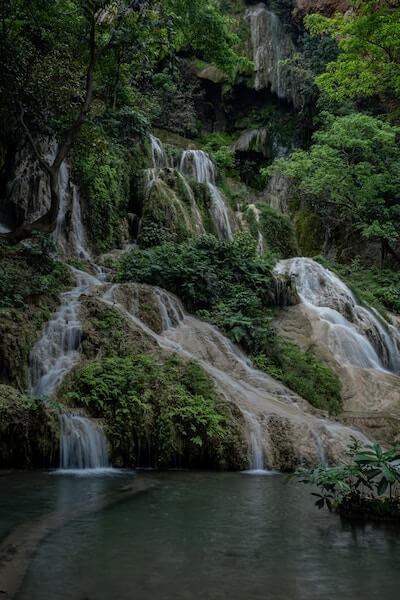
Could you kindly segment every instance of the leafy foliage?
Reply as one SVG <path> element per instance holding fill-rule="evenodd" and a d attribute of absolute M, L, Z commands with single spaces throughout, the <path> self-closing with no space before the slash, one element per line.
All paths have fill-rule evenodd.
<path fill-rule="evenodd" d="M 54 248 L 51 238 L 38 234 L 31 239 L 16 245 L 12 245 L 5 241 L 0 242 L 0 264 L 1 268 L 0 287 L 0 308 L 9 307 L 22 307 L 36 296 L 43 295 L 57 296 L 69 282 L 69 275 L 65 266 L 52 258 L 51 254 Z"/>
<path fill-rule="evenodd" d="M 348 451 L 350 459 L 350 464 L 331 467 L 321 465 L 310 471 L 299 470 L 294 475 L 303 483 L 310 484 L 319 488 L 319 493 L 312 493 L 317 497 L 316 504 L 320 509 L 324 507 L 354 516 L 391 517 L 400 518 L 400 449 L 397 447 L 385 450 L 377 443 L 364 447 L 355 439 Z M 389 497 L 385 496 L 389 491 Z"/>
<path fill-rule="evenodd" d="M 297 150 L 287 159 L 278 159 L 270 169 L 265 170 L 265 175 L 280 171 L 290 177 L 293 183 L 293 194 L 298 197 L 318 214 L 326 225 L 331 227 L 345 224 L 354 227 L 365 239 L 378 239 L 388 245 L 396 243 L 400 237 L 400 151 L 398 143 L 399 129 L 375 118 L 358 113 L 342 117 L 334 117 L 327 115 L 325 127 L 314 134 L 312 147 L 309 151 Z"/>
<path fill-rule="evenodd" d="M 340 101 L 346 98 L 369 97 L 382 93 L 400 96 L 400 8 L 395 0 L 374 1 L 354 0 L 355 10 L 350 14 L 342 15 L 338 13 L 331 18 L 316 14 L 306 17 L 306 24 L 313 34 L 328 34 L 336 40 L 341 51 L 335 61 L 331 62 L 324 73 L 317 76 L 316 81 L 319 87 L 333 98 Z"/>
<path fill-rule="evenodd" d="M 82 131 L 76 147 L 74 165 L 87 201 L 86 219 L 88 231 L 91 239 L 98 250 L 105 251 L 119 245 L 121 241 L 121 225 L 127 210 L 129 187 L 129 162 L 121 147 L 118 147 L 100 127 L 87 126 Z"/>
<path fill-rule="evenodd" d="M 138 464 L 147 458 L 151 465 L 165 466 L 240 466 L 241 443 L 237 426 L 230 418 L 224 407 L 218 400 L 212 383 L 200 366 L 193 362 L 185 363 L 174 357 L 160 363 L 150 355 L 140 354 L 121 358 L 113 357 L 95 361 L 78 371 L 73 382 L 73 391 L 68 396 L 75 406 L 85 406 L 92 416 L 105 419 L 106 425 L 114 455 L 128 465 Z"/>

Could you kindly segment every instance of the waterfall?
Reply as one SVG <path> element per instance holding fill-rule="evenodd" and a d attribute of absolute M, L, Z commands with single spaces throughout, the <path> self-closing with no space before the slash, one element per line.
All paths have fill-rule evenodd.
<path fill-rule="evenodd" d="M 249 469 L 258 471 L 275 466 L 272 443 L 269 428 L 277 418 L 282 424 L 283 431 L 287 422 L 291 443 L 298 453 L 298 462 L 316 463 L 324 456 L 334 461 L 350 442 L 353 435 L 364 442 L 366 438 L 359 432 L 338 424 L 330 430 L 330 422 L 316 417 L 306 402 L 270 376 L 254 368 L 244 353 L 215 327 L 186 313 L 178 299 L 164 290 L 153 288 L 154 299 L 158 306 L 163 331 L 159 335 L 138 317 L 146 312 L 140 310 L 141 286 L 137 284 L 114 284 L 103 294 L 103 301 L 117 309 L 138 329 L 151 338 L 164 351 L 178 355 L 184 360 L 195 360 L 204 368 L 214 383 L 218 392 L 227 404 L 233 404 L 240 410 L 248 439 Z M 320 445 L 315 444 L 317 439 L 321 439 L 323 434 L 324 455 Z M 149 286 L 145 286 L 147 299 Z"/>
<path fill-rule="evenodd" d="M 275 269 L 277 273 L 285 274 L 294 278 L 299 295 L 302 301 L 324 324 L 328 333 L 328 346 L 340 363 L 368 369 L 389 370 L 395 373 L 400 373 L 400 334 L 393 326 L 386 322 L 372 309 L 359 303 L 353 293 L 338 277 L 315 261 L 308 258 L 297 258 L 280 261 Z"/>
<path fill-rule="evenodd" d="M 249 441 L 248 439 L 249 447 L 249 472 L 255 473 L 264 471 L 264 452 L 262 436 L 262 431 L 260 423 L 254 415 L 247 411 L 243 411 L 243 415 L 247 424 Z"/>
<path fill-rule="evenodd" d="M 299 91 L 299 84 L 284 63 L 294 55 L 296 50 L 290 35 L 276 14 L 266 8 L 263 2 L 249 8 L 245 14 L 250 26 L 252 55 L 255 66 L 255 89 L 259 90 L 270 87 L 272 92 L 280 98 L 288 99 L 298 108 L 302 103 L 301 95 Z"/>
<path fill-rule="evenodd" d="M 79 350 L 81 338 L 81 325 L 79 320 L 80 296 L 84 293 L 88 294 L 101 283 L 98 279 L 84 272 L 71 268 L 76 278 L 76 287 L 62 295 L 62 303 L 56 313 L 46 325 L 42 336 L 34 346 L 30 354 L 31 378 L 31 393 L 38 397 L 52 397 L 65 377 L 79 361 Z"/>
<path fill-rule="evenodd" d="M 206 152 L 199 150 L 187 150 L 182 153 L 180 165 L 180 171 L 183 175 L 191 177 L 196 181 L 207 186 L 212 203 L 212 214 L 218 235 L 222 239 L 233 239 L 233 235 L 229 219 L 229 214 L 226 204 L 222 195 L 215 183 L 216 178 L 214 165 L 209 156 Z"/>
<path fill-rule="evenodd" d="M 60 469 L 103 469 L 109 467 L 106 438 L 101 428 L 97 423 L 92 420 L 77 414 L 62 414 L 60 417 L 61 435 L 60 450 Z"/>
<path fill-rule="evenodd" d="M 80 360 L 81 326 L 79 316 L 81 294 L 90 294 L 96 288 L 102 285 L 105 275 L 102 269 L 95 265 L 88 249 L 86 235 L 82 220 L 79 189 L 71 182 L 70 169 L 67 163 L 63 162 L 60 168 L 59 178 L 60 202 L 54 238 L 58 246 L 64 253 L 69 251 L 75 256 L 90 263 L 96 273 L 96 277 L 73 267 L 69 267 L 75 277 L 76 283 L 73 289 L 63 294 L 61 305 L 45 327 L 42 335 L 30 352 L 31 393 L 38 397 L 50 398 L 54 396 L 65 377 Z M 60 465 L 62 469 L 94 469 L 108 467 L 108 462 L 105 436 L 100 427 L 90 419 L 81 415 L 64 414 L 60 415 Z M 66 235 L 66 215 L 70 209 L 70 233 Z"/>
<path fill-rule="evenodd" d="M 151 150 L 153 167 L 155 169 L 160 169 L 170 167 L 169 163 L 168 158 L 163 145 L 160 139 L 152 135 L 150 135 Z"/>

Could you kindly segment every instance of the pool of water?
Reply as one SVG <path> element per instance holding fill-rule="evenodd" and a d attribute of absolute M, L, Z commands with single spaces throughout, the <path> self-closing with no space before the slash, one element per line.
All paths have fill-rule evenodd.
<path fill-rule="evenodd" d="M 279 475 L 265 476 L 192 472 L 138 473 L 98 473 L 92 477 L 43 473 L 15 474 L 0 477 L 0 543 L 11 535 L 22 556 L 28 547 L 29 560 L 14 570 L 23 581 L 16 596 L 17 600 L 263 600 L 376 600 L 397 600 L 400 581 L 400 533 L 397 528 L 383 525 L 351 525 L 328 513 L 316 510 L 308 489 L 296 483 L 287 484 L 285 477 Z M 2 586 L 0 565 L 0 591 Z"/>

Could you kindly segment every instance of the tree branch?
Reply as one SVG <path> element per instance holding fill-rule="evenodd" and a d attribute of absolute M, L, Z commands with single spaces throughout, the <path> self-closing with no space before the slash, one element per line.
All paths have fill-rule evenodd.
<path fill-rule="evenodd" d="M 97 60 L 96 47 L 96 22 L 94 13 L 92 13 L 90 25 L 89 44 L 90 57 L 86 73 L 85 95 L 78 117 L 74 122 L 67 130 L 65 134 L 64 140 L 60 145 L 53 165 L 57 170 L 66 157 L 79 130 L 85 121 L 89 112 L 93 96 L 94 82 L 94 72 Z"/>

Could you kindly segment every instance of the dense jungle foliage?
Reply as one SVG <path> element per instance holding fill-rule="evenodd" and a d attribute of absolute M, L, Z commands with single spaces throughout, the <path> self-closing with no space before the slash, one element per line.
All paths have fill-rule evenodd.
<path fill-rule="evenodd" d="M 255 3 L 239 0 L 3 0 L 0 9 L 0 332 L 1 382 L 24 392 L 29 388 L 29 354 L 44 324 L 55 310 L 61 293 L 73 285 L 67 262 L 93 271 L 93 265 L 76 258 L 59 261 L 53 239 L 60 205 L 60 168 L 66 160 L 81 194 L 83 219 L 92 256 L 112 253 L 105 261 L 115 282 L 140 282 L 163 287 L 180 296 L 187 310 L 217 326 L 249 355 L 254 365 L 278 379 L 317 408 L 336 415 L 344 408 L 339 380 L 332 370 L 315 356 L 278 335 L 273 321 L 282 307 L 272 270 L 279 259 L 313 255 L 347 281 L 359 298 L 373 305 L 386 317 L 400 313 L 400 9 L 396 0 L 295 0 L 272 0 L 266 4 L 279 16 L 284 56 L 275 67 L 284 90 L 257 89 L 247 9 Z M 152 452 L 161 466 L 175 463 L 232 467 L 229 454 L 239 466 L 242 449 L 233 423 L 205 375 L 195 364 L 160 363 L 148 354 L 128 352 L 121 356 L 103 354 L 73 372 L 75 388 L 67 400 L 106 420 L 115 458 L 131 465 Z M 232 219 L 232 240 L 220 240 L 212 218 L 213 202 L 208 183 L 189 179 L 189 190 L 177 174 L 184 149 L 207 151 L 215 166 L 215 178 Z M 44 213 L 40 217 L 29 194 L 22 188 L 19 208 L 12 204 L 16 179 L 36 160 L 33 171 L 46 173 L 49 189 Z M 18 393 L 15 416 L 27 445 L 25 456 L 41 454 L 30 439 L 31 425 L 40 419 L 41 410 L 33 400 Z M 156 190 L 148 194 L 154 161 L 149 135 L 159 135 L 169 156 Z M 118 330 L 109 336 L 111 347 L 121 349 Z M 54 141 L 55 155 L 45 152 L 43 140 Z M 1 414 L 12 414 L 8 391 Z M 196 202 L 202 227 L 200 234 L 194 223 Z M 133 243 L 136 249 L 115 255 Z M 68 227 L 72 211 L 65 215 Z"/>

